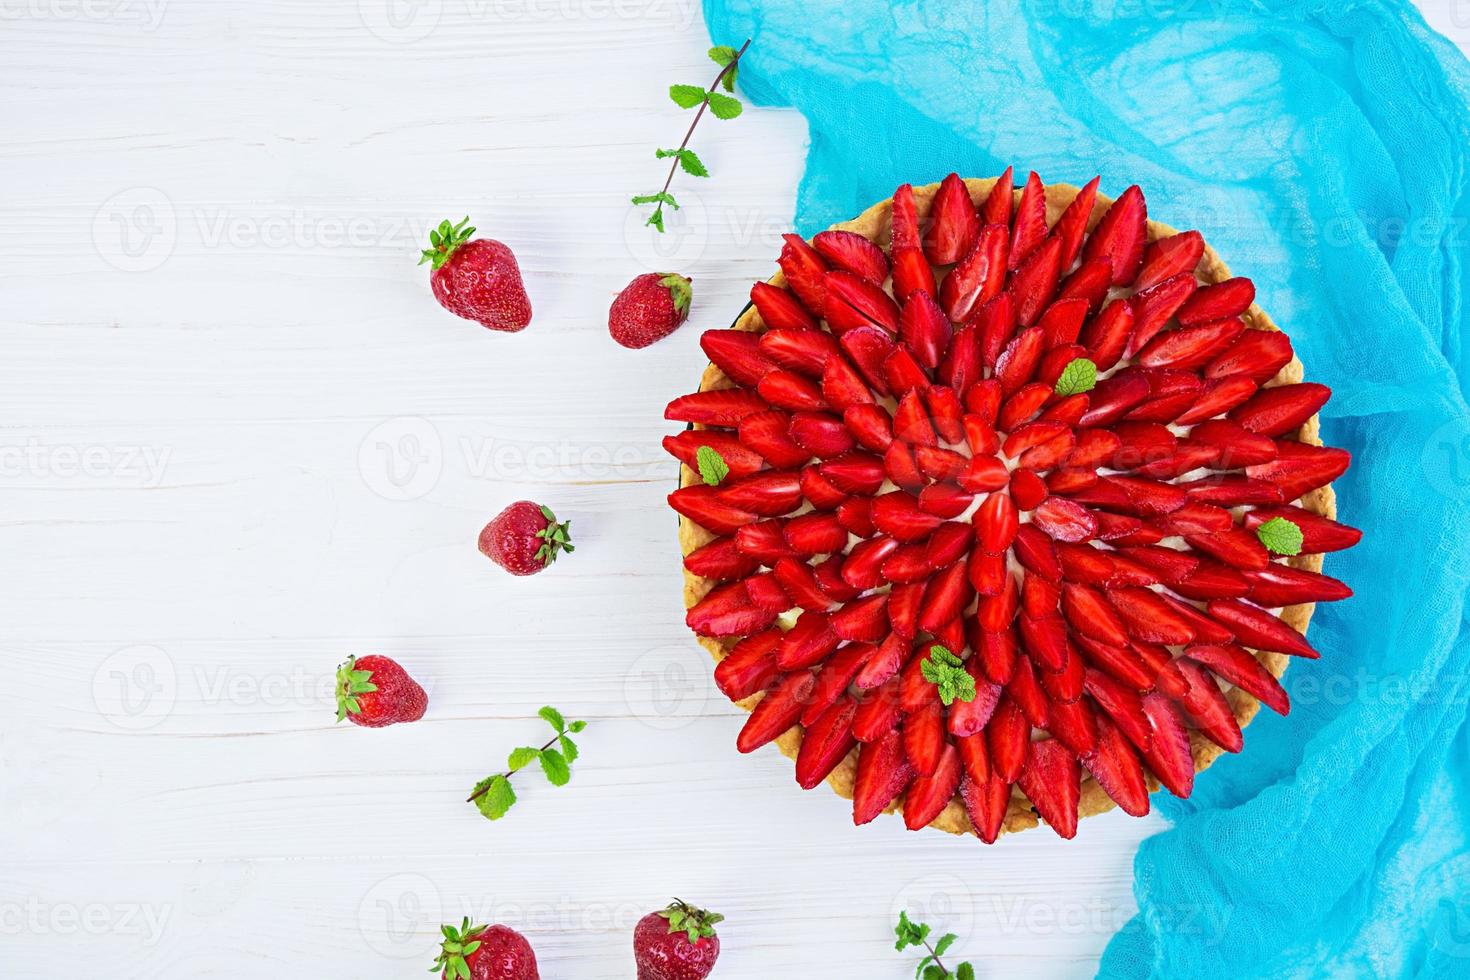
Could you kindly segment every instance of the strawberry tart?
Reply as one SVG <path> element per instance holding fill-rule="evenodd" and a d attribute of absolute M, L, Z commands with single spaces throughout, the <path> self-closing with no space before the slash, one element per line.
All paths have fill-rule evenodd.
<path fill-rule="evenodd" d="M 672 400 L 665 417 L 689 426 L 664 444 L 684 465 L 670 504 L 679 513 L 688 624 L 715 659 L 719 689 L 751 712 L 736 742 L 743 753 L 773 742 L 792 759 L 803 789 L 825 781 L 851 802 L 857 825 L 898 808 L 907 826 L 973 834 L 986 842 L 1044 821 L 1063 837 L 1074 837 L 1079 818 L 1117 807 L 1145 815 L 1153 790 L 1188 797 L 1197 771 L 1243 746 L 1243 731 L 1261 703 L 1284 715 L 1290 706 L 1279 680 L 1291 658 L 1318 658 L 1305 636 L 1315 603 L 1349 597 L 1349 587 L 1321 572 L 1323 554 L 1354 545 L 1361 533 L 1336 521 L 1331 482 L 1348 468 L 1349 453 L 1320 445 L 1317 414 L 1331 392 L 1305 380 L 1289 339 L 1256 304 L 1252 281 L 1234 276 L 1199 234 L 1150 221 L 1137 185 L 1112 201 L 1088 186 L 1044 185 L 1034 172 L 1018 190 L 1009 170 L 1003 176 L 910 187 L 808 241 L 788 234 L 775 277 L 752 287 L 751 304 L 730 329 L 706 331 L 701 344 L 711 361 L 696 392 Z"/>

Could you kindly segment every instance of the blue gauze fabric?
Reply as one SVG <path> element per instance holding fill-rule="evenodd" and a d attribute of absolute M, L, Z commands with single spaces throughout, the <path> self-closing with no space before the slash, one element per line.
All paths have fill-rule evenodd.
<path fill-rule="evenodd" d="M 1079 185 L 1096 173 L 1112 197 L 1133 181 L 1144 188 L 1152 218 L 1201 231 L 1237 273 L 1254 278 L 1260 303 L 1290 335 L 1309 376 L 1336 391 L 1323 413 L 1325 441 L 1352 450 L 1355 465 L 1336 485 L 1342 518 L 1367 532 L 1357 549 L 1327 556 L 1326 571 L 1356 588 L 1354 599 L 1318 608 L 1310 636 L 1324 656 L 1287 672 L 1294 710 L 1284 719 L 1263 711 L 1248 730 L 1244 754 L 1224 758 L 1200 778 L 1192 800 L 1153 797 L 1173 827 L 1142 844 L 1135 862 L 1138 916 L 1110 942 L 1099 969 L 1102 977 L 1470 977 L 1470 745 L 1466 725 L 1470 645 L 1463 627 L 1470 531 L 1470 429 L 1465 400 L 1470 65 L 1406 3 L 1050 0 L 815 4 L 807 0 L 705 0 L 706 20 L 718 44 L 754 39 L 739 80 L 755 104 L 796 107 L 809 121 L 812 147 L 797 199 L 796 225 L 805 234 L 854 215 L 901 183 L 998 174 L 1007 164 Z"/>

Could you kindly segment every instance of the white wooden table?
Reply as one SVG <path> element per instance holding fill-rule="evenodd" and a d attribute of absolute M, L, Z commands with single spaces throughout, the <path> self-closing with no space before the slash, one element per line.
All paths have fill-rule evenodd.
<path fill-rule="evenodd" d="M 987 977 L 1082 977 L 1132 910 L 1130 861 L 1137 842 L 1163 824 L 1113 815 L 1087 821 L 1070 845 L 1041 829 L 991 848 L 882 821 L 857 832 L 834 794 L 800 792 L 774 748 L 741 758 L 732 745 L 743 716 L 713 690 L 708 660 L 683 627 L 674 521 L 663 502 L 676 470 L 660 449 L 663 404 L 697 379 L 699 330 L 725 324 L 776 256 L 804 154 L 805 125 L 793 112 L 749 111 L 735 123 L 705 122 L 695 140 L 715 180 L 679 179 L 683 221 L 656 242 L 626 200 L 662 182 L 652 148 L 677 141 L 686 119 L 663 96 L 669 82 L 707 82 L 704 24 L 691 0 L 276 0 L 0 0 L 0 471 L 4 708 L 0 712 L 0 975 L 138 978 L 397 978 L 429 966 L 440 921 L 500 920 L 529 934 L 548 978 L 630 978 L 632 922 L 676 894 L 726 913 L 720 978 L 902 978 L 914 960 L 891 951 L 891 921 L 904 906 L 963 937 L 956 949 Z M 415 262 L 429 224 L 464 215 L 517 251 L 537 315 L 523 335 L 492 334 L 438 309 Z M 521 780 L 521 805 L 494 825 L 461 801 L 470 786 L 543 729 L 533 713 L 546 702 L 591 722 L 570 787 Z M 332 674 L 348 653 L 394 654 L 431 689 L 425 721 L 376 732 L 333 723 Z M 511 579 L 475 552 L 476 532 L 502 505 L 529 496 L 570 517 L 578 551 L 535 579 Z M 633 274 L 670 268 L 695 277 L 695 315 L 675 337 L 639 353 L 615 347 L 604 329 L 609 299 Z M 1460 43 L 1470 34 L 1470 4 L 1445 2 L 1430 15 Z"/>

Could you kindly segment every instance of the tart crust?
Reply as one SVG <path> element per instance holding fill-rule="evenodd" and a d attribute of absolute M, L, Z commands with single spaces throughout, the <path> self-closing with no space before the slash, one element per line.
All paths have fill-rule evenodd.
<path fill-rule="evenodd" d="M 891 233 L 891 199 L 883 199 L 850 221 L 835 224 L 830 228 L 858 233 L 886 249 Z M 1117 805 L 1084 768 L 1078 816 L 1089 817 L 1112 809 Z M 1037 812 L 1018 789 L 1014 789 L 1001 833 L 1012 833 L 1038 826 Z M 956 835 L 974 832 L 963 805 L 955 797 L 928 827 Z M 1207 285 L 1231 278 L 1230 269 L 1207 242 L 1194 274 Z M 856 774 L 856 747 L 829 776 L 826 783 L 843 799 L 852 799 Z M 1303 508 L 1330 519 L 1336 516 L 1335 495 L 1331 483 L 1308 493 L 1297 502 Z M 1054 184 L 1046 186 L 1047 220 L 1051 226 L 1080 190 L 1071 184 Z M 1193 728 L 1189 731 L 1196 772 L 1205 770 L 1225 751 Z M 1235 717 L 1242 729 L 1250 723 L 1260 706 L 1258 699 L 1233 686 L 1226 694 Z M 686 517 L 679 516 L 679 542 L 684 556 L 716 537 Z M 705 596 L 717 583 L 684 570 L 684 602 L 687 610 Z M 1278 613 L 1280 620 L 1305 635 L 1316 603 L 1287 606 Z M 794 761 L 801 745 L 803 730 L 796 725 L 775 740 L 782 753 Z M 1249 329 L 1279 331 L 1267 313 L 1254 302 L 1243 315 Z M 1290 658 L 1282 653 L 1251 651 L 1278 679 L 1284 674 Z M 978 206 L 990 192 L 997 178 L 965 178 L 971 201 Z M 699 391 L 734 386 L 721 370 L 711 363 L 702 375 Z M 731 326 L 740 330 L 763 332 L 766 326 L 753 306 L 748 306 Z M 1295 356 L 1268 385 L 1302 382 L 1303 365 Z M 698 641 L 717 662 L 725 657 L 736 641 L 699 637 Z M 926 217 L 939 183 L 913 188 L 919 217 Z M 1297 432 L 1298 441 L 1320 446 L 1319 415 L 1313 415 Z M 1320 573 L 1322 554 L 1289 557 L 1289 566 Z M 1087 225 L 1090 233 L 1113 201 L 1099 192 Z M 1148 220 L 1148 241 L 1177 234 L 1176 229 L 1160 222 Z M 680 487 L 699 483 L 699 474 L 681 463 Z M 758 694 L 737 703 L 750 712 L 764 695 Z M 1153 774 L 1145 771 L 1150 793 L 1161 788 Z M 767 281 L 780 287 L 786 283 L 780 271 Z M 901 808 L 897 800 L 884 811 L 892 814 Z M 1014 201 L 1019 201 L 1021 189 L 1014 190 Z"/>

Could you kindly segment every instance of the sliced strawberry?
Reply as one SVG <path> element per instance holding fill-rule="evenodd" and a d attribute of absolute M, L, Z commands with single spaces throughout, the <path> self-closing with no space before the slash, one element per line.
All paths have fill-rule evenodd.
<path fill-rule="evenodd" d="M 995 425 L 1005 432 L 1012 432 L 1030 420 L 1036 417 L 1040 410 L 1054 396 L 1054 390 L 1049 386 L 1036 381 L 1024 384 L 1005 399 L 1001 406 Z M 1047 436 L 1054 435 L 1056 431 L 1048 431 Z"/>
<path fill-rule="evenodd" d="M 796 371 L 814 378 L 820 378 L 829 359 L 838 355 L 838 345 L 830 333 L 816 329 L 790 328 L 770 330 L 760 336 L 760 351 L 773 365 Z"/>
<path fill-rule="evenodd" d="M 715 580 L 732 580 L 741 579 L 755 572 L 761 562 L 740 552 L 734 538 L 722 536 L 690 553 L 684 560 L 684 567 L 693 574 Z"/>
<path fill-rule="evenodd" d="M 968 605 L 974 594 L 967 578 L 966 567 L 961 563 L 956 563 L 935 575 L 928 586 L 920 606 L 919 626 L 923 629 L 935 632 L 960 614 Z"/>
<path fill-rule="evenodd" d="M 1000 382 L 1002 392 L 1007 396 L 1012 395 L 1033 378 L 1044 349 L 1044 336 L 1039 328 L 1030 328 L 1019 333 L 1003 351 L 997 361 L 995 375 Z"/>
<path fill-rule="evenodd" d="M 665 418 L 669 420 L 734 428 L 746 416 L 766 410 L 766 405 L 759 395 L 749 391 L 731 388 L 703 391 L 680 396 L 669 403 L 665 412 Z"/>
<path fill-rule="evenodd" d="M 1133 284 L 1135 289 L 1142 290 L 1180 273 L 1193 272 L 1203 254 L 1204 248 L 1203 238 L 1198 231 L 1186 231 L 1150 243 L 1145 250 L 1140 271 Z"/>
<path fill-rule="evenodd" d="M 723 694 L 732 701 L 739 701 L 765 690 L 779 675 L 775 652 L 781 636 L 780 629 L 770 629 L 741 639 L 717 665 L 714 674 L 716 683 Z"/>
<path fill-rule="evenodd" d="M 1023 328 L 1031 326 L 1054 298 L 1061 271 L 1060 261 L 1062 244 L 1056 237 L 1049 237 L 1028 256 L 1011 275 L 1010 287 L 1015 299 L 1017 323 Z"/>
<path fill-rule="evenodd" d="M 1147 346 L 1196 290 L 1198 285 L 1192 274 L 1187 273 L 1173 277 L 1134 295 L 1130 300 L 1134 310 L 1134 328 L 1128 344 L 1128 352 L 1133 353 Z"/>
<path fill-rule="evenodd" d="M 1056 739 L 1045 739 L 1030 743 L 1024 768 L 1018 779 L 1021 788 L 1038 813 L 1058 835 L 1065 839 L 1072 839 L 1076 834 L 1080 793 L 1080 767 L 1076 756 Z"/>
<path fill-rule="evenodd" d="M 1178 317 L 1180 324 L 1187 326 L 1238 316 L 1246 311 L 1254 300 L 1256 290 L 1253 283 L 1249 278 L 1237 277 L 1222 282 L 1204 286 L 1179 310 Z"/>
<path fill-rule="evenodd" d="M 816 682 L 799 719 L 803 726 L 810 726 L 846 692 L 860 670 L 878 654 L 880 648 L 870 643 L 860 642 L 843 645 L 818 669 Z"/>
<path fill-rule="evenodd" d="M 818 464 L 818 470 L 822 476 L 844 493 L 869 496 L 877 492 L 885 478 L 882 458 L 870 454 L 854 451 Z"/>
<path fill-rule="evenodd" d="M 828 267 L 819 254 L 800 236 L 786 233 L 783 237 L 784 244 L 778 262 L 792 291 L 797 295 L 808 310 L 821 313 L 825 308 L 825 287 L 823 278 Z"/>
<path fill-rule="evenodd" d="M 1212 468 L 1219 470 L 1235 469 L 1270 462 L 1277 458 L 1278 448 L 1269 437 L 1250 432 L 1236 423 L 1226 419 L 1212 419 L 1195 425 L 1190 433 L 1191 439 L 1215 447 L 1218 451 L 1218 458 Z"/>
<path fill-rule="evenodd" d="M 1113 589 L 1107 597 L 1123 621 L 1130 636 L 1148 642 L 1171 644 L 1184 644 L 1194 640 L 1195 630 L 1157 594 L 1145 588 L 1128 587 Z"/>
<path fill-rule="evenodd" d="M 756 560 L 761 564 L 773 566 L 781 558 L 792 557 L 796 554 L 787 543 L 785 532 L 785 522 L 778 519 L 760 521 L 745 525 L 738 530 L 733 538 L 737 550 L 742 554 Z"/>
<path fill-rule="evenodd" d="M 1091 399 L 1089 410 L 1083 416 L 1080 423 L 1083 427 L 1107 427 L 1111 425 L 1149 397 L 1150 385 L 1147 378 L 1136 372 L 1122 371 L 1100 381 L 1090 393 Z"/>
<path fill-rule="evenodd" d="M 1022 711 L 1030 725 L 1037 727 L 1047 727 L 1049 719 L 1049 701 L 1037 678 L 1036 669 L 1030 658 L 1023 657 L 1016 660 L 1011 678 L 1004 690 L 1007 695 Z"/>
<path fill-rule="evenodd" d="M 748 753 L 773 741 L 795 725 L 815 681 L 815 675 L 808 671 L 797 671 L 782 678 L 766 694 L 751 713 L 737 738 L 737 751 Z"/>
<path fill-rule="evenodd" d="M 1107 668 L 1095 669 L 1090 667 L 1085 671 L 1084 690 L 1101 709 L 1100 717 L 1109 718 L 1139 750 L 1146 750 L 1150 745 L 1152 737 L 1152 728 L 1135 685 L 1128 681 L 1119 678 Z"/>
<path fill-rule="evenodd" d="M 961 765 L 958 749 L 952 744 L 945 744 L 938 762 L 932 773 L 917 777 L 910 786 L 904 800 L 903 813 L 906 826 L 910 830 L 919 830 L 934 821 L 954 797 L 961 779 Z"/>
<path fill-rule="evenodd" d="M 1244 527 L 1253 531 L 1262 523 L 1273 518 L 1279 517 L 1292 521 L 1303 533 L 1302 553 L 1309 554 L 1338 551 L 1355 545 L 1361 538 L 1362 531 L 1298 507 L 1290 506 L 1263 507 L 1247 512 L 1244 518 Z"/>
<path fill-rule="evenodd" d="M 881 395 L 887 395 L 889 391 L 886 375 L 885 363 L 897 347 L 889 334 L 879 327 L 869 325 L 848 330 L 841 338 L 840 343 L 842 350 L 874 390 Z"/>
<path fill-rule="evenodd" d="M 919 470 L 911 448 L 903 441 L 894 439 L 884 457 L 885 472 L 895 484 L 907 490 L 915 490 L 925 485 L 927 481 Z"/>
<path fill-rule="evenodd" d="M 1080 266 L 1072 273 L 1063 279 L 1058 295 L 1057 303 L 1076 300 L 1085 303 L 1088 314 L 1095 314 L 1101 307 L 1108 294 L 1112 277 L 1111 260 L 1105 256 Z M 1127 302 L 1121 302 L 1120 306 L 1126 306 Z"/>
<path fill-rule="evenodd" d="M 1170 667 L 1183 682 L 1184 693 L 1176 700 L 1187 718 L 1210 740 L 1228 752 L 1239 752 L 1243 745 L 1243 735 L 1228 701 L 1212 676 L 1202 666 L 1187 658 L 1174 660 Z"/>
<path fill-rule="evenodd" d="M 1010 490 L 1018 508 L 1022 510 L 1033 510 L 1044 500 L 1048 493 L 1049 485 L 1045 483 L 1032 471 L 1025 469 L 1017 469 L 1012 475 Z"/>
<path fill-rule="evenodd" d="M 973 534 L 972 525 L 964 522 L 947 522 L 936 529 L 924 546 L 924 560 L 929 567 L 936 571 L 947 567 L 956 562 L 969 553 Z"/>
<path fill-rule="evenodd" d="M 1299 383 L 1263 389 L 1247 401 L 1231 411 L 1230 418 L 1247 430 L 1265 436 L 1281 436 L 1296 430 L 1321 408 L 1331 396 L 1331 389 L 1324 385 L 1311 383 Z"/>
<path fill-rule="evenodd" d="M 901 732 L 892 730 L 878 740 L 862 745 L 859 750 L 856 781 L 854 787 L 854 825 L 862 825 L 870 822 L 891 805 L 915 778 L 915 772 L 905 755 Z"/>
<path fill-rule="evenodd" d="M 1114 561 L 1102 550 L 1086 544 L 1060 543 L 1055 547 L 1065 581 L 1086 584 L 1100 584 L 1108 582 L 1114 573 Z M 1102 525 L 1101 518 L 1110 515 L 1098 514 L 1100 529 Z"/>
<path fill-rule="evenodd" d="M 1076 502 L 1062 497 L 1051 496 L 1042 501 L 1032 512 L 1032 523 L 1054 540 L 1074 543 L 1087 540 L 1094 536 L 1097 530 L 1096 520 L 1089 510 Z"/>
<path fill-rule="evenodd" d="M 1187 799 L 1192 792 L 1195 769 L 1187 730 L 1180 712 L 1168 698 L 1161 694 L 1151 693 L 1142 697 L 1142 706 L 1152 730 L 1148 745 L 1142 748 L 1144 759 L 1150 770 L 1174 796 Z"/>
<path fill-rule="evenodd" d="M 1016 641 L 1009 628 L 999 632 L 984 632 L 977 622 L 971 632 L 970 642 L 980 669 L 986 678 L 996 685 L 1006 685 L 1013 675 L 1017 658 Z"/>
<path fill-rule="evenodd" d="M 1299 632 L 1266 611 L 1238 600 L 1221 599 L 1208 602 L 1206 609 L 1209 615 L 1229 628 L 1241 643 L 1254 649 L 1278 652 L 1315 660 L 1320 656 Z"/>
<path fill-rule="evenodd" d="M 930 696 L 918 709 L 906 714 L 903 724 L 903 733 L 905 753 L 918 776 L 922 777 L 932 775 L 938 767 L 946 742 L 944 730 L 943 711 L 933 685 L 929 685 Z"/>
<path fill-rule="evenodd" d="M 967 569 L 968 580 L 977 595 L 984 597 L 998 596 L 1006 586 L 1006 581 L 1009 576 L 1006 558 L 1003 554 L 989 554 L 977 549 L 970 553 Z"/>
<path fill-rule="evenodd" d="M 1229 683 L 1249 693 L 1278 714 L 1285 716 L 1290 710 L 1289 697 L 1275 676 L 1249 652 L 1234 644 L 1195 644 L 1185 648 L 1185 656 L 1208 669 Z"/>
<path fill-rule="evenodd" d="M 708 330 L 701 336 L 700 344 L 707 357 L 729 377 L 741 385 L 752 387 L 770 370 L 775 366 L 763 353 L 760 346 L 759 335 L 752 331 L 731 330 Z"/>
<path fill-rule="evenodd" d="M 980 343 L 981 339 L 975 328 L 965 327 L 954 332 L 949 348 L 939 366 L 937 379 L 939 383 L 949 386 L 958 393 L 967 392 L 970 386 L 979 381 L 982 367 Z M 1002 302 L 999 298 L 989 306 Z"/>
<path fill-rule="evenodd" d="M 1001 685 L 990 681 L 986 676 L 977 656 L 972 656 L 965 664 L 966 669 L 976 683 L 976 697 L 969 702 L 956 700 L 949 708 L 948 729 L 951 734 L 960 739 L 982 732 L 992 716 L 999 701 L 1003 689 Z"/>
<path fill-rule="evenodd" d="M 1273 482 L 1235 474 L 1211 476 L 1178 484 L 1191 501 L 1222 507 L 1229 507 L 1278 504 L 1283 501 L 1283 490 Z"/>
<path fill-rule="evenodd" d="M 1016 211 L 1010 246 L 1009 268 L 1015 269 L 1047 235 L 1047 206 L 1045 189 L 1036 171 L 1030 171 L 1024 187 Z"/>
<path fill-rule="evenodd" d="M 820 396 L 831 407 L 840 412 L 854 406 L 874 403 L 873 397 L 866 381 L 846 359 L 834 357 L 827 362 L 821 379 Z"/>
<path fill-rule="evenodd" d="M 1194 370 L 1202 367 L 1224 352 L 1245 331 L 1245 324 L 1238 318 L 1229 318 L 1180 328 L 1159 334 L 1146 344 L 1137 356 L 1138 363 L 1146 367 Z"/>
<path fill-rule="evenodd" d="M 828 230 L 816 234 L 810 243 L 827 261 L 832 268 L 844 270 L 877 285 L 881 285 L 889 276 L 888 260 L 880 248 L 863 235 L 848 231 Z"/>
<path fill-rule="evenodd" d="M 929 226 L 925 234 L 923 245 L 925 253 L 933 265 L 946 265 L 956 262 L 969 251 L 979 231 L 980 221 L 963 180 L 956 173 L 950 173 L 942 182 L 933 199 L 929 214 Z"/>
<path fill-rule="evenodd" d="M 757 386 L 757 392 L 772 407 L 789 411 L 818 411 L 829 407 L 818 386 L 798 373 L 782 369 L 777 369 L 767 373 Z"/>
<path fill-rule="evenodd" d="M 674 510 L 717 535 L 732 535 L 742 526 L 756 520 L 757 514 L 729 505 L 720 499 L 720 488 L 702 485 L 692 485 L 675 491 L 668 496 L 668 502 Z"/>
<path fill-rule="evenodd" d="M 1189 425 L 1209 419 L 1226 412 L 1248 399 L 1257 391 L 1257 383 L 1245 375 L 1232 375 L 1208 383 L 1196 403 L 1175 419 L 1176 424 Z"/>
<path fill-rule="evenodd" d="M 1240 572 L 1219 563 L 1202 561 L 1196 569 L 1169 586 L 1172 590 L 1187 598 L 1203 601 L 1221 598 L 1239 598 L 1248 594 L 1250 585 Z"/>
<path fill-rule="evenodd" d="M 920 243 L 920 227 L 912 184 L 904 183 L 895 190 L 892 200 L 891 223 L 891 243 L 896 248 L 918 247 Z"/>
<path fill-rule="evenodd" d="M 822 782 L 847 756 L 857 743 L 852 734 L 852 724 L 858 708 L 857 702 L 849 697 L 843 697 L 806 726 L 795 766 L 796 780 L 803 789 L 810 790 Z"/>
<path fill-rule="evenodd" d="M 782 670 L 791 671 L 813 666 L 825 660 L 840 644 L 840 638 L 833 630 L 830 617 L 827 613 L 807 610 L 800 615 L 791 629 L 786 631 L 777 650 L 778 664 Z"/>
<path fill-rule="evenodd" d="M 892 269 L 891 273 L 893 294 L 902 303 L 919 291 L 932 297 L 937 295 L 938 291 L 932 267 L 920 248 L 894 245 L 891 257 Z"/>
<path fill-rule="evenodd" d="M 920 544 L 903 545 L 886 559 L 882 567 L 882 576 L 886 581 L 897 584 L 906 584 L 927 582 L 933 571 L 925 559 L 925 547 Z"/>
<path fill-rule="evenodd" d="M 1008 166 L 1001 176 L 994 183 L 980 209 L 980 221 L 985 224 L 1010 225 L 1013 207 L 1014 190 L 1013 183 L 1013 168 Z"/>
<path fill-rule="evenodd" d="M 904 346 L 912 353 L 916 361 L 925 368 L 932 370 L 938 366 L 943 355 L 949 346 L 952 333 L 951 323 L 932 296 L 926 292 L 917 292 L 908 296 L 901 311 L 899 325 L 899 337 Z"/>
<path fill-rule="evenodd" d="M 1048 730 L 1054 738 L 1074 754 L 1081 756 L 1092 753 L 1096 748 L 1097 733 L 1096 724 L 1096 712 L 1087 701 L 1077 699 L 1070 701 L 1053 701 L 1049 706 Z"/>
<path fill-rule="evenodd" d="M 877 404 L 859 404 L 848 407 L 843 413 L 843 423 L 862 447 L 878 452 L 886 452 L 892 441 L 892 419 L 887 410 Z"/>
<path fill-rule="evenodd" d="M 1230 530 L 1194 535 L 1186 535 L 1185 540 L 1194 549 L 1217 559 L 1232 567 L 1246 571 L 1265 569 L 1270 563 L 1270 555 L 1254 534 L 1233 526 Z"/>
<path fill-rule="evenodd" d="M 810 411 L 799 411 L 792 414 L 788 432 L 792 441 L 810 453 L 822 459 L 831 459 L 853 450 L 857 443 L 839 417 L 824 412 Z"/>
<path fill-rule="evenodd" d="M 1082 657 L 1069 642 L 1064 663 L 1060 670 L 1042 672 L 1039 677 L 1040 682 L 1048 697 L 1053 703 L 1075 701 L 1083 695 L 1085 663 Z"/>
<path fill-rule="evenodd" d="M 729 433 L 706 429 L 695 430 L 689 429 L 674 435 L 664 437 L 662 444 L 666 451 L 694 470 L 698 471 L 698 452 L 700 447 L 708 446 L 719 454 L 729 468 L 730 475 L 736 477 L 743 476 L 756 472 L 765 464 L 760 455 L 742 445 L 736 436 Z"/>
<path fill-rule="evenodd" d="M 822 587 L 812 566 L 790 557 L 777 559 L 773 566 L 773 573 L 794 606 L 807 610 L 828 611 L 834 604 L 833 599 Z"/>
<path fill-rule="evenodd" d="M 871 517 L 876 528 L 900 542 L 910 542 L 924 539 L 943 523 L 942 519 L 920 509 L 917 497 L 905 491 L 890 491 L 874 498 Z"/>
<path fill-rule="evenodd" d="M 1083 298 L 1070 298 L 1062 297 L 1050 305 L 1036 324 L 1042 330 L 1046 348 L 1051 349 L 1074 344 L 1079 338 L 1082 326 L 1086 319 L 1088 311 L 1088 301 Z M 1087 356 L 1084 351 L 1076 356 Z"/>
<path fill-rule="evenodd" d="M 915 448 L 915 459 L 920 471 L 933 480 L 940 481 L 957 479 L 965 470 L 970 458 L 959 453 L 934 446 L 920 445 Z"/>
<path fill-rule="evenodd" d="M 823 475 L 819 467 L 809 465 L 799 471 L 799 481 L 802 495 L 816 510 L 833 510 L 847 500 L 847 494 Z"/>
<path fill-rule="evenodd" d="M 978 627 L 985 633 L 996 633 L 1008 628 L 1015 618 L 1019 603 L 1019 589 L 1014 576 L 1007 575 L 1004 586 L 1000 594 L 981 598 L 976 613 Z"/>
<path fill-rule="evenodd" d="M 997 295 L 1005 283 L 1007 256 L 1007 228 L 999 225 L 987 225 L 980 228 L 972 246 L 940 284 L 939 301 L 949 319 L 958 322 L 966 320 L 978 309 Z"/>
<path fill-rule="evenodd" d="M 1139 269 L 1147 239 L 1147 213 L 1143 195 L 1137 184 L 1128 188 L 1109 207 L 1085 243 L 1082 253 L 1083 262 L 1106 256 L 1111 260 L 1113 271 L 1113 285 L 1123 286 L 1133 282 Z"/>
<path fill-rule="evenodd" d="M 918 507 L 925 512 L 946 519 L 957 517 L 969 508 L 974 499 L 973 494 L 951 483 L 933 483 L 924 487 L 918 496 Z"/>
<path fill-rule="evenodd" d="M 979 363 L 986 367 L 993 368 L 1000 353 L 1016 333 L 1015 303 L 1010 292 L 1003 292 L 977 312 L 972 321 L 975 340 L 975 348 Z M 976 384 L 981 384 L 977 373 Z"/>
<path fill-rule="evenodd" d="M 1024 767 L 1030 738 L 1030 724 L 1018 705 L 1009 697 L 1003 696 L 986 730 L 988 752 L 994 773 L 1008 784 L 1015 782 Z"/>
<path fill-rule="evenodd" d="M 1236 375 L 1243 375 L 1260 384 L 1272 379 L 1293 357 L 1292 345 L 1284 333 L 1277 331 L 1248 329 L 1226 350 L 1204 368 L 1203 376 L 1210 380 Z"/>
<path fill-rule="evenodd" d="M 895 302 L 880 286 L 845 271 L 833 270 L 825 274 L 826 304 L 823 312 L 828 325 L 839 334 L 851 329 L 867 325 L 877 326 L 892 334 L 897 332 L 899 323 L 899 310 Z"/>
<path fill-rule="evenodd" d="M 1344 449 L 1316 446 L 1295 442 L 1278 441 L 1278 458 L 1272 462 L 1246 468 L 1246 477 L 1265 480 L 1277 486 L 1281 491 L 1283 501 L 1292 501 L 1319 487 L 1326 485 L 1345 472 L 1351 460 L 1350 454 Z"/>
<path fill-rule="evenodd" d="M 724 483 L 718 489 L 717 499 L 722 503 L 734 508 L 763 516 L 773 517 L 785 514 L 799 506 L 803 497 L 798 474 L 790 471 L 771 471 L 767 470 Z"/>
<path fill-rule="evenodd" d="M 851 549 L 842 567 L 842 580 L 855 589 L 874 589 L 882 583 L 881 568 L 884 562 L 899 546 L 899 542 L 891 537 L 879 536 L 860 542 Z"/>
<path fill-rule="evenodd" d="M 1012 792 L 1011 785 L 998 776 L 992 776 L 983 782 L 977 782 L 967 774 L 961 781 L 960 794 L 973 828 L 978 838 L 988 844 L 997 840 L 1007 813 Z"/>
<path fill-rule="evenodd" d="M 1098 716 L 1096 748 L 1093 753 L 1082 756 L 1081 761 L 1103 789 L 1127 814 L 1140 817 L 1146 815 L 1150 808 L 1148 791 L 1142 765 L 1135 751 L 1119 728 L 1103 716 Z"/>
<path fill-rule="evenodd" d="M 1064 665 L 1066 656 L 1067 636 L 1066 628 L 1061 617 L 1054 614 L 1035 617 L 1024 612 L 1017 619 L 1019 632 L 1025 648 L 1033 660 L 1045 670 L 1058 670 Z"/>
<path fill-rule="evenodd" d="M 869 743 L 879 741 L 895 730 L 902 716 L 898 698 L 899 680 L 895 676 L 861 701 L 853 722 L 853 733 L 858 742 Z"/>
<path fill-rule="evenodd" d="M 1077 194 L 1060 216 L 1052 232 L 1063 244 L 1061 259 L 1062 268 L 1069 268 L 1081 251 L 1088 223 L 1094 208 L 1100 177 L 1095 176 Z M 1108 257 L 1107 262 L 1110 271 L 1112 261 Z"/>
<path fill-rule="evenodd" d="M 814 329 L 817 325 L 817 319 L 800 301 L 794 294 L 787 290 L 764 282 L 757 282 L 751 287 L 750 298 L 766 327 L 771 329 L 790 328 Z M 751 340 L 756 339 L 752 333 Z"/>
<path fill-rule="evenodd" d="M 1127 646 L 1128 635 L 1121 620 L 1104 598 L 1093 589 L 1081 584 L 1068 583 L 1063 585 L 1062 596 L 1062 610 L 1067 619 L 1078 632 L 1095 639 L 1102 643 L 1117 647 Z"/>

